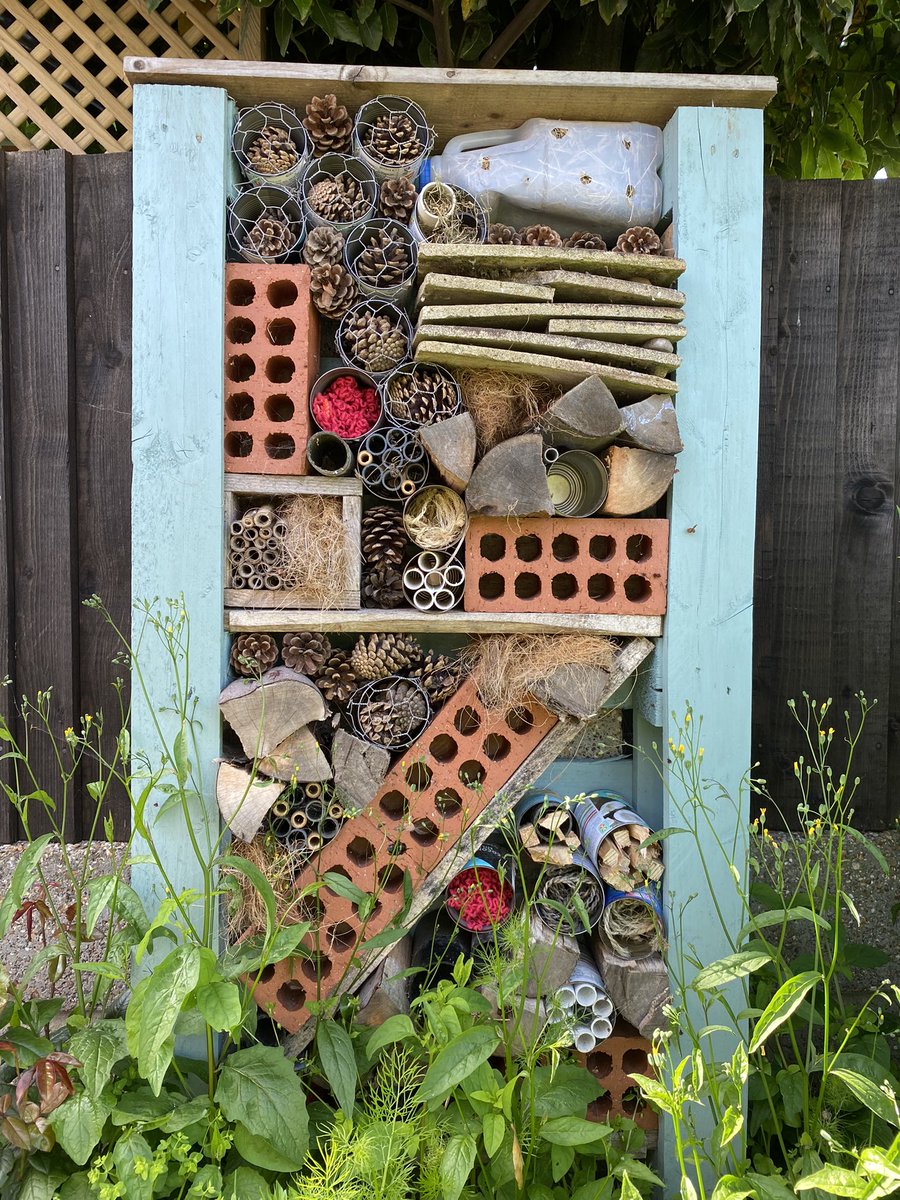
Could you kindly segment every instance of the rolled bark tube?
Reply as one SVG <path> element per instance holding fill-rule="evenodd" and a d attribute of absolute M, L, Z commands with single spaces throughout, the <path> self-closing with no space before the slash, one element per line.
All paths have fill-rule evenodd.
<path fill-rule="evenodd" d="M 233 536 L 240 536 L 243 532 L 244 526 L 241 520 L 235 520 L 231 522 L 230 531 Z"/>
<path fill-rule="evenodd" d="M 249 563 L 259 563 L 262 559 L 262 553 L 256 546 L 250 546 L 244 553 L 245 561 Z"/>
<path fill-rule="evenodd" d="M 324 817 L 324 805 L 317 799 L 311 799 L 305 805 L 305 810 L 310 823 L 317 823 Z"/>
<path fill-rule="evenodd" d="M 334 432 L 318 431 L 309 438 L 306 450 L 308 464 L 318 474 L 330 477 L 339 477 L 349 474 L 353 467 L 353 452 L 348 442 Z"/>
<path fill-rule="evenodd" d="M 303 788 L 304 794 L 308 800 L 314 800 L 322 797 L 322 785 L 318 782 L 313 781 L 304 783 Z M 309 806 L 307 806 L 307 812 L 309 813 Z"/>
<path fill-rule="evenodd" d="M 278 799 L 272 806 L 271 812 L 276 816 L 287 816 L 290 812 L 290 804 L 288 800 L 284 799 Z"/>
<path fill-rule="evenodd" d="M 255 511 L 253 519 L 254 526 L 258 529 L 269 529 L 274 523 L 275 517 L 274 512 L 271 506 L 259 506 Z"/>
<path fill-rule="evenodd" d="M 331 817 L 327 817 L 322 820 L 319 831 L 324 845 L 336 836 L 340 827 L 338 821 Z"/>
<path fill-rule="evenodd" d="M 440 611 L 450 611 L 458 602 L 458 597 L 449 589 L 443 588 L 434 593 L 433 600 L 434 606 Z"/>
<path fill-rule="evenodd" d="M 291 811 L 289 819 L 291 828 L 295 830 L 300 830 L 306 828 L 308 823 L 307 814 L 300 809 L 296 808 Z"/>
<path fill-rule="evenodd" d="M 283 582 L 280 576 L 273 573 L 271 573 L 265 576 L 265 587 L 269 590 L 280 590 L 283 586 Z"/>
<path fill-rule="evenodd" d="M 591 1022 L 590 1029 L 597 1042 L 603 1042 L 611 1036 L 613 1027 L 609 1018 L 605 1016 L 595 1016 Z"/>
<path fill-rule="evenodd" d="M 578 1025 L 574 1031 L 574 1045 L 577 1052 L 584 1054 L 589 1053 L 595 1049 L 597 1041 L 589 1026 L 585 1025 Z"/>
<path fill-rule="evenodd" d="M 306 841 L 307 849 L 311 852 L 321 849 L 323 842 L 321 835 L 317 832 L 309 832 L 306 837 Z"/>
<path fill-rule="evenodd" d="M 270 566 L 277 564 L 281 556 L 277 550 L 269 548 L 262 552 L 262 562 Z"/>
<path fill-rule="evenodd" d="M 335 801 L 328 805 L 328 816 L 335 819 L 339 820 L 344 817 L 344 809 L 342 804 L 339 801 Z"/>
<path fill-rule="evenodd" d="M 253 590 L 263 590 L 265 586 L 265 581 L 262 577 L 255 573 L 247 578 L 247 586 Z"/>

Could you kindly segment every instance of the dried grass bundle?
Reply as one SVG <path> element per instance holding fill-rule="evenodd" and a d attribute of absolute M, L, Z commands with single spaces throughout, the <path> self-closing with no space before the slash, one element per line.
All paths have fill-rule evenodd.
<path fill-rule="evenodd" d="M 562 395 L 562 388 L 538 377 L 487 370 L 461 370 L 455 373 L 461 389 L 463 401 L 474 421 L 479 453 L 483 454 L 501 442 L 531 429 L 551 404 Z"/>
<path fill-rule="evenodd" d="M 301 593 L 305 602 L 311 606 L 323 609 L 339 607 L 343 595 L 351 551 L 342 518 L 342 503 L 340 497 L 299 495 L 292 497 L 282 507 L 280 514 L 287 527 L 283 542 L 283 560 L 278 566 L 287 590 L 284 602 L 289 607 L 292 597 L 290 592 Z"/>
<path fill-rule="evenodd" d="M 578 669 L 611 669 L 615 655 L 614 642 L 602 635 L 573 633 L 569 634 L 501 634 L 474 639 L 462 652 L 464 667 L 473 678 L 486 709 L 500 713 L 528 701 L 535 686 L 560 667 L 571 668 L 577 682 Z"/>
<path fill-rule="evenodd" d="M 423 550 L 445 550 L 458 542 L 465 532 L 468 522 L 465 504 L 459 495 L 451 489 L 441 486 L 432 486 L 424 489 L 409 499 L 404 514 L 404 524 L 408 537 Z"/>
<path fill-rule="evenodd" d="M 261 871 L 272 887 L 276 900 L 276 912 L 279 923 L 292 923 L 308 918 L 301 901 L 297 899 L 294 877 L 296 870 L 296 860 L 273 838 L 261 834 L 248 843 L 234 840 L 229 851 L 231 855 L 244 859 Z M 265 932 L 267 919 L 265 906 L 257 890 L 243 873 L 224 867 L 224 873 L 235 880 L 241 898 L 230 908 L 228 915 L 227 940 L 231 944 L 238 944 L 243 938 Z"/>

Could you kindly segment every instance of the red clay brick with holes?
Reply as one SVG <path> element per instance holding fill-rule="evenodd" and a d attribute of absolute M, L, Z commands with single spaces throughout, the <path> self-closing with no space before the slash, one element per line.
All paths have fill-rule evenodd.
<path fill-rule="evenodd" d="M 225 332 L 225 470 L 229 472 L 306 475 L 306 448 L 310 426 L 308 397 L 318 371 L 318 318 L 309 298 L 309 269 L 304 265 L 268 265 L 235 263 L 226 265 Z"/>
<path fill-rule="evenodd" d="M 653 1076 L 654 1072 L 649 1062 L 651 1046 L 648 1040 L 640 1036 L 632 1026 L 621 1020 L 616 1023 L 612 1036 L 597 1046 L 596 1050 L 586 1055 L 577 1054 L 576 1058 L 582 1066 L 586 1067 L 606 1090 L 606 1094 L 590 1105 L 587 1114 L 589 1119 L 602 1122 L 617 1115 L 625 1115 L 647 1132 L 658 1129 L 658 1116 L 647 1104 L 640 1100 L 638 1088 L 629 1076 L 634 1073 Z"/>
<path fill-rule="evenodd" d="M 388 774 L 368 808 L 347 821 L 337 837 L 321 851 L 315 863 L 302 872 L 296 883 L 301 888 L 330 871 L 343 875 L 367 893 L 377 896 L 377 907 L 363 929 L 354 905 L 323 887 L 319 892 L 318 935 L 308 943 L 320 956 L 318 998 L 329 997 L 350 967 L 358 942 L 381 932 L 402 909 L 404 873 L 408 870 L 415 890 L 434 871 L 497 793 L 557 723 L 557 717 L 535 701 L 497 717 L 486 714 L 471 680 L 467 680 Z M 317 998 L 315 965 L 298 959 L 273 969 L 257 988 L 256 1001 L 292 1033 L 310 1017 L 306 1002 Z"/>
<path fill-rule="evenodd" d="M 669 521 L 661 519 L 609 518 L 562 519 L 554 518 L 525 518 L 512 520 L 477 517 L 471 520 L 466 537 L 466 577 L 463 608 L 471 612 L 546 612 L 660 616 L 666 609 Z"/>

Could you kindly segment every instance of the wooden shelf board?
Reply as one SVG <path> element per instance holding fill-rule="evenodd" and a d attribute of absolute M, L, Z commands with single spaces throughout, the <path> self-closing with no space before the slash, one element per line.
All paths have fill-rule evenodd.
<path fill-rule="evenodd" d="M 459 610 L 424 613 L 411 609 L 390 610 L 372 609 L 319 610 L 227 608 L 225 612 L 225 628 L 227 632 L 269 631 L 274 632 L 317 631 L 335 633 L 398 631 L 414 633 L 453 634 L 588 632 L 619 636 L 660 637 L 662 630 L 662 617 L 612 614 L 478 613 Z"/>

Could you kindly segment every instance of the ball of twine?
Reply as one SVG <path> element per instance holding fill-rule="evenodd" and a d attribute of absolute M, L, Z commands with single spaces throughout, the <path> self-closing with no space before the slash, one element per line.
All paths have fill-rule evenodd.
<path fill-rule="evenodd" d="M 408 537 L 422 549 L 433 550 L 445 549 L 457 542 L 464 534 L 469 519 L 464 502 L 457 493 L 448 488 L 440 486 L 430 486 L 410 498 L 404 512 L 404 523 Z"/>

